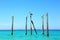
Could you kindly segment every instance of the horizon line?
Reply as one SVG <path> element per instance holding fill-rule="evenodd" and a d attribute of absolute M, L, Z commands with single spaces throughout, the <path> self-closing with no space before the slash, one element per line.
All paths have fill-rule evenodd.
<path fill-rule="evenodd" d="M 26 30 L 24 29 L 13 29 L 16 30 Z M 51 30 L 60 30 L 60 29 L 48 29 Z M 35 29 L 38 30 L 43 30 L 41 29 Z M 8 30 L 10 29 L 6 29 L 4 30 Z M 29 30 L 31 29 L 26 29 Z M 1 28 L 0 30 L 1 32 Z M 33 28 L 32 30 L 34 30 Z M 44 30 L 46 30 L 45 28 Z"/>

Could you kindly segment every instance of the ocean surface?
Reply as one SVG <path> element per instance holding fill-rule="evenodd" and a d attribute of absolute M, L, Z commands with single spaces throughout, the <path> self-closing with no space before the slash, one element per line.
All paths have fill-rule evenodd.
<path fill-rule="evenodd" d="M 37 30 L 37 36 L 34 30 L 32 31 L 32 35 L 31 35 L 29 30 L 27 31 L 27 35 L 25 35 L 25 30 L 14 30 L 13 35 L 11 35 L 11 31 L 9 30 L 0 30 L 0 40 L 60 40 L 60 30 L 49 30 L 49 36 L 50 37 L 46 36 L 46 30 L 44 31 L 44 35 L 42 35 L 42 31 L 41 30 Z"/>

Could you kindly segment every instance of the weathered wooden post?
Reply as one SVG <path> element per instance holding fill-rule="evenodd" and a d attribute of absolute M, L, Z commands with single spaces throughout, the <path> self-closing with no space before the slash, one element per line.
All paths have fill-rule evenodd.
<path fill-rule="evenodd" d="M 42 17 L 42 33 L 44 36 L 44 14 Z"/>
<path fill-rule="evenodd" d="M 27 35 L 27 16 L 26 19 L 26 23 L 25 28 L 26 32 L 25 35 Z"/>
<path fill-rule="evenodd" d="M 11 35 L 13 35 L 13 31 L 14 21 L 14 16 L 12 16 L 12 23 L 11 32 L 12 30 Z"/>
<path fill-rule="evenodd" d="M 32 36 L 32 27 L 30 27 L 30 32 Z"/>
<path fill-rule="evenodd" d="M 31 31 L 31 35 L 32 33 L 32 24 L 34 29 L 34 30 L 36 34 L 37 34 L 37 33 L 36 29 L 32 20 L 32 13 L 30 13 L 30 22 L 31 20 L 30 25 L 31 29 L 30 27 Z"/>
<path fill-rule="evenodd" d="M 46 27 L 47 31 L 46 29 L 46 35 L 49 36 L 48 27 L 48 12 L 46 15 Z"/>
<path fill-rule="evenodd" d="M 32 26 L 31 22 L 32 18 L 32 13 L 30 13 L 30 32 L 32 36 Z"/>
<path fill-rule="evenodd" d="M 37 32 L 36 29 L 32 20 L 31 21 L 31 22 L 33 26 L 34 30 L 37 36 Z"/>

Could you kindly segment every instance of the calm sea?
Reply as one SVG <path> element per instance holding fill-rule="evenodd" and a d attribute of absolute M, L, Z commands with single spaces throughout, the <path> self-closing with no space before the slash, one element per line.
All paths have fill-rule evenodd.
<path fill-rule="evenodd" d="M 46 30 L 44 31 L 44 35 L 42 35 L 42 31 L 41 30 L 37 30 L 37 34 L 38 32 L 37 36 L 35 32 L 33 29 L 32 34 L 31 36 L 30 34 L 30 30 L 27 31 L 27 35 L 25 35 L 25 30 L 14 30 L 13 35 L 12 37 L 11 32 L 10 30 L 0 30 L 0 40 L 60 40 L 60 30 L 49 30 L 49 37 L 46 36 Z"/>

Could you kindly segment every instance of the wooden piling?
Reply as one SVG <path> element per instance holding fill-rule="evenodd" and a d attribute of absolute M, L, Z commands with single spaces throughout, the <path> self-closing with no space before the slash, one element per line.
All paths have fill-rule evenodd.
<path fill-rule="evenodd" d="M 30 27 L 30 33 L 32 36 L 32 27 Z"/>
<path fill-rule="evenodd" d="M 44 36 L 44 14 L 42 17 L 42 33 Z"/>
<path fill-rule="evenodd" d="M 37 36 L 37 32 L 34 24 L 32 20 L 31 21 L 31 22 L 33 26 L 34 30 Z"/>
<path fill-rule="evenodd" d="M 26 19 L 26 24 L 25 28 L 26 32 L 25 35 L 27 35 L 27 16 Z"/>
<path fill-rule="evenodd" d="M 48 12 L 46 15 L 46 35 L 49 36 L 48 27 Z"/>
<path fill-rule="evenodd" d="M 30 33 L 32 36 L 32 26 L 31 22 L 32 18 L 32 13 L 30 13 Z"/>
<path fill-rule="evenodd" d="M 36 34 L 37 34 L 37 33 L 36 29 L 32 20 L 32 13 L 30 13 L 30 19 L 31 23 L 30 21 L 30 25 L 31 29 L 33 24 L 33 26 L 34 30 Z"/>
<path fill-rule="evenodd" d="M 14 21 L 14 16 L 12 16 L 12 23 L 11 32 L 12 30 L 11 35 L 13 35 L 13 31 Z"/>

